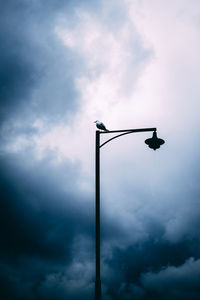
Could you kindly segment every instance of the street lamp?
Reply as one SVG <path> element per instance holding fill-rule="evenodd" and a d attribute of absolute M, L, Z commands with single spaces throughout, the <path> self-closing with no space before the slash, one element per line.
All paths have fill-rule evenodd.
<path fill-rule="evenodd" d="M 96 199 L 95 203 L 96 221 L 96 269 L 95 290 L 95 300 L 101 300 L 101 287 L 100 256 L 100 148 L 112 140 L 121 136 L 128 134 L 140 132 L 144 132 L 153 131 L 153 137 L 149 139 L 146 139 L 145 142 L 149 147 L 155 150 L 161 147 L 159 146 L 163 144 L 164 144 L 164 140 L 157 138 L 156 129 L 157 128 L 143 128 L 141 129 L 131 129 L 123 130 L 105 131 L 101 131 L 97 130 L 96 133 L 96 172 L 95 177 Z M 120 133 L 104 142 L 104 143 L 100 144 L 100 135 L 103 134 L 109 134 L 111 133 Z"/>

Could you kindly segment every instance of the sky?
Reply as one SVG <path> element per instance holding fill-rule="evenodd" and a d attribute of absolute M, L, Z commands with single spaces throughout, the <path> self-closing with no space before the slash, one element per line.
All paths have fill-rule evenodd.
<path fill-rule="evenodd" d="M 109 130 L 156 127 L 159 137 L 165 139 L 165 144 L 155 151 L 148 148 L 144 140 L 151 137 L 151 133 L 134 133 L 112 141 L 101 148 L 101 269 L 103 300 L 197 300 L 200 296 L 200 173 L 199 169 L 200 157 L 199 151 L 200 141 L 199 131 L 200 91 L 199 83 L 200 71 L 200 2 L 196 0 L 84 0 L 48 0 L 8 0 L 0 2 L 0 196 L 1 217 L 0 222 L 0 295 L 2 300 L 63 300 L 94 299 L 95 257 L 95 120 L 102 120 Z M 101 135 L 102 142 L 112 134 Z"/>

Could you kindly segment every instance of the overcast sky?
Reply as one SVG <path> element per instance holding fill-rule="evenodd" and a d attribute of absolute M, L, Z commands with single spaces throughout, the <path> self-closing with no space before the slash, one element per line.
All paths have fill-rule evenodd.
<path fill-rule="evenodd" d="M 84 0 L 15 0 L 7 0 L 0 3 L 0 194 L 1 217 L 0 222 L 0 299 L 5 300 L 67 300 L 94 299 L 95 262 L 94 249 L 95 227 L 94 200 L 95 120 L 99 119 L 111 130 L 132 128 L 157 127 L 159 137 L 165 139 L 165 144 L 157 151 L 150 150 L 144 142 L 152 133 L 138 133 L 125 136 L 111 142 L 101 149 L 101 178 L 102 278 L 103 300 L 198 300 L 200 296 L 200 150 L 199 120 L 200 116 L 200 4 L 199 0 Z"/>

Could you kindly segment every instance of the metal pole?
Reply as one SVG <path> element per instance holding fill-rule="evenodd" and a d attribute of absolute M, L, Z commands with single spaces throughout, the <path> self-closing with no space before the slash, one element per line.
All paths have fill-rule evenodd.
<path fill-rule="evenodd" d="M 98 131 L 96 131 L 96 204 L 95 202 L 96 208 L 96 271 L 95 290 L 95 300 L 101 300 L 101 286 L 100 267 L 100 132 Z"/>

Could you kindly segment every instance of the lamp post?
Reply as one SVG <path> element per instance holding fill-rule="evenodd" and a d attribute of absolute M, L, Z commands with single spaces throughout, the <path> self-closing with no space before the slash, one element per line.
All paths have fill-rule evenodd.
<path fill-rule="evenodd" d="M 146 144 L 151 148 L 155 150 L 161 147 L 159 146 L 163 144 L 164 144 L 164 140 L 157 138 L 156 130 L 158 130 L 155 128 L 143 128 L 139 129 L 131 129 L 123 130 L 105 131 L 101 131 L 97 130 L 96 133 L 96 160 L 95 177 L 96 199 L 95 203 L 96 231 L 96 267 L 95 290 L 95 300 L 101 300 L 101 274 L 100 269 L 101 271 L 100 258 L 100 148 L 112 140 L 121 136 L 128 134 L 140 132 L 144 132 L 153 131 L 153 137 L 146 140 L 145 141 Z M 104 143 L 100 144 L 100 135 L 103 134 L 109 134 L 111 133 L 120 133 L 104 142 Z"/>

